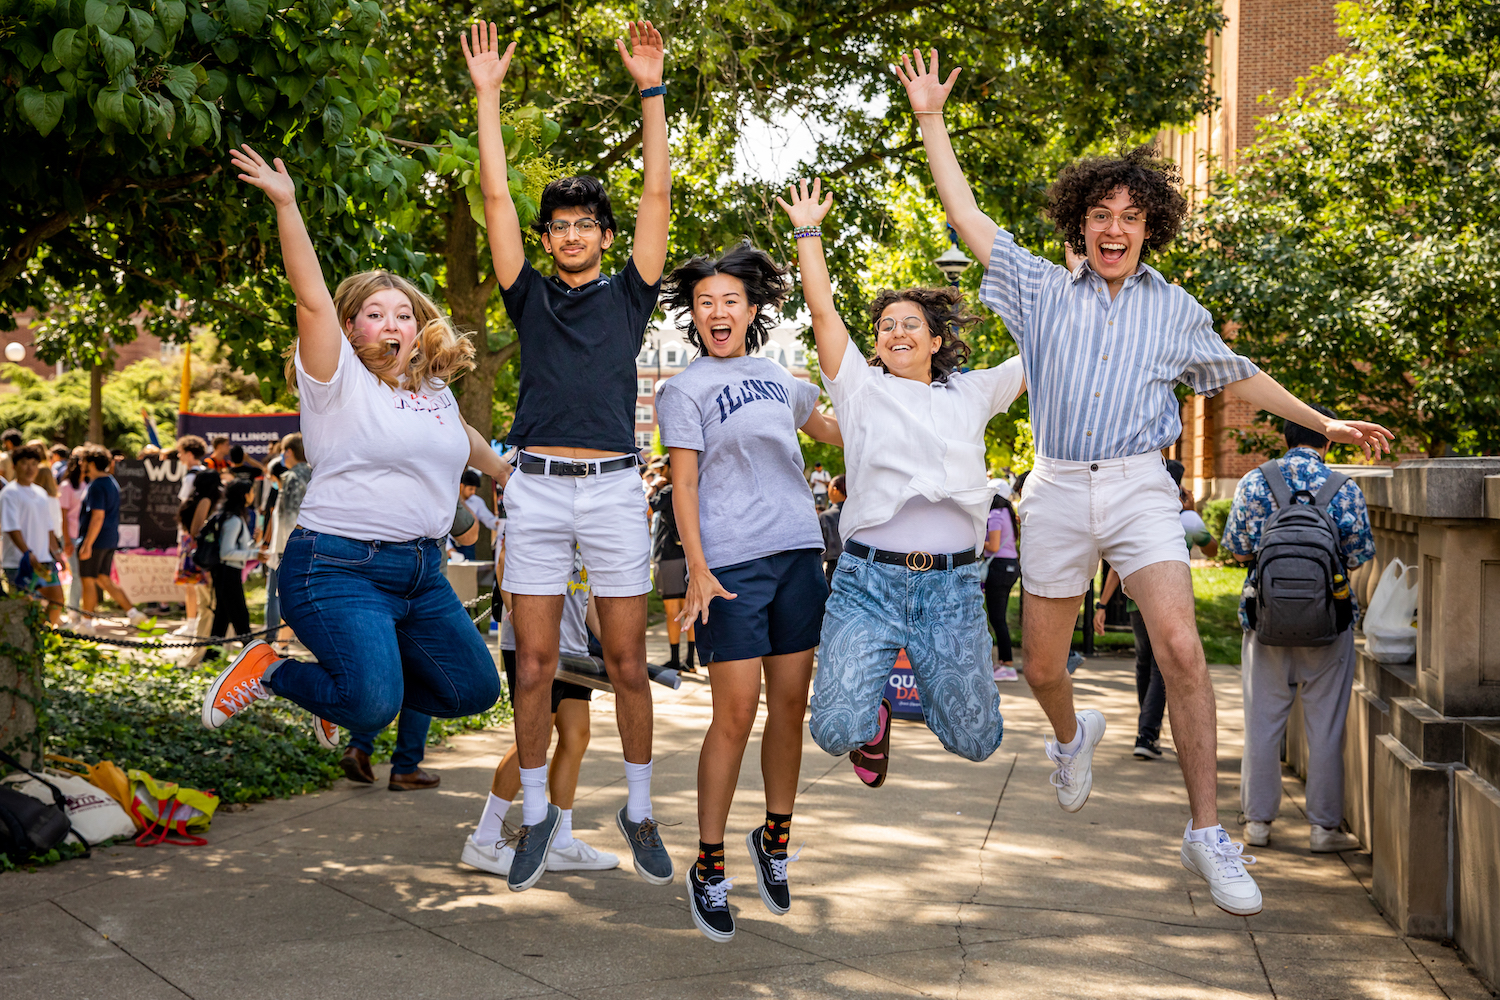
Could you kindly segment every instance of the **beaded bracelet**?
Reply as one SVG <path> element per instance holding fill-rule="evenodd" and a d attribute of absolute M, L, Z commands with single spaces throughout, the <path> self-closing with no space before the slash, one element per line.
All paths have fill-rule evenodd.
<path fill-rule="evenodd" d="M 639 96 L 643 99 L 656 96 L 664 96 L 667 90 L 666 85 L 662 84 L 653 87 L 642 89 Z"/>
<path fill-rule="evenodd" d="M 792 235 L 798 240 L 808 237 L 822 237 L 821 226 L 807 226 L 805 227 L 797 227 L 792 230 Z"/>

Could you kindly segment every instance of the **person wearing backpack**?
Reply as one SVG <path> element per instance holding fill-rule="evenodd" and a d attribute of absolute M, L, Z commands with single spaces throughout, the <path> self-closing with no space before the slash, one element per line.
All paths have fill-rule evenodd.
<path fill-rule="evenodd" d="M 178 633 L 193 638 L 205 638 L 211 634 L 214 603 L 212 584 L 207 565 L 197 563 L 197 538 L 222 496 L 223 489 L 219 473 L 204 469 L 188 475 L 186 494 L 179 508 L 178 519 L 181 530 L 179 541 L 179 563 L 173 580 L 193 595 L 194 614 L 188 619 L 193 629 Z M 196 665 L 202 658 L 201 648 L 190 657 L 189 665 Z"/>
<path fill-rule="evenodd" d="M 1294 695 L 1300 684 L 1308 753 L 1306 801 L 1311 851 L 1322 854 L 1357 848 L 1357 840 L 1343 831 L 1343 736 L 1355 665 L 1352 629 L 1358 608 L 1348 581 L 1353 569 L 1374 557 L 1375 547 L 1364 496 L 1356 484 L 1324 463 L 1329 439 L 1289 420 L 1283 426 L 1289 451 L 1241 478 L 1225 528 L 1222 546 L 1250 568 L 1240 608 L 1245 736 L 1241 772 L 1241 801 L 1246 820 L 1245 841 L 1253 846 L 1267 845 L 1282 793 L 1280 747 Z M 1331 410 L 1315 407 L 1320 413 L 1333 418 Z"/>
<path fill-rule="evenodd" d="M 253 532 L 249 524 L 249 498 L 254 488 L 253 481 L 237 477 L 226 485 L 221 506 L 207 521 L 198 536 L 199 543 L 195 557 L 201 567 L 206 563 L 213 583 L 214 607 L 211 636 L 228 636 L 228 626 L 233 626 L 236 636 L 243 636 L 251 632 L 243 585 L 243 572 L 246 562 L 256 556 Z M 212 549 L 211 533 L 216 528 L 217 550 Z M 206 658 L 217 659 L 217 654 L 211 651 Z"/>

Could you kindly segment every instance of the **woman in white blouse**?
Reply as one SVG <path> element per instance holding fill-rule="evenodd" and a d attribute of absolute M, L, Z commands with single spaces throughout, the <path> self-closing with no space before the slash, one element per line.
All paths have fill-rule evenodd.
<path fill-rule="evenodd" d="M 881 695 L 899 650 L 907 650 L 928 725 L 948 750 L 971 760 L 985 760 L 1000 745 L 1003 729 L 981 594 L 977 549 L 983 544 L 991 495 L 985 464 L 984 428 L 1025 389 L 1017 358 L 991 369 L 958 371 L 971 352 L 957 332 L 977 320 L 962 310 L 962 295 L 955 288 L 882 290 L 871 306 L 877 351 L 868 362 L 854 345 L 835 307 L 819 227 L 832 205 L 832 194 L 820 199 L 821 183 L 803 181 L 782 204 L 795 228 L 804 295 L 811 314 L 821 371 L 844 437 L 848 494 L 839 522 L 843 545 L 824 619 L 819 670 L 814 683 L 810 728 L 814 739 L 831 754 L 848 753 L 860 779 L 873 788 L 883 783 L 888 769 L 890 704 Z"/>

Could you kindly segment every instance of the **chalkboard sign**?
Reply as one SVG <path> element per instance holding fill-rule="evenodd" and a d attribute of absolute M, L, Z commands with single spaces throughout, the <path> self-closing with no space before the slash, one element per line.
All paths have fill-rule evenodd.
<path fill-rule="evenodd" d="M 180 502 L 178 498 L 182 480 L 188 467 L 174 458 L 166 459 L 147 458 L 142 460 L 121 459 L 116 462 L 114 475 L 120 487 L 120 520 L 121 548 L 170 549 L 177 545 L 177 518 Z"/>

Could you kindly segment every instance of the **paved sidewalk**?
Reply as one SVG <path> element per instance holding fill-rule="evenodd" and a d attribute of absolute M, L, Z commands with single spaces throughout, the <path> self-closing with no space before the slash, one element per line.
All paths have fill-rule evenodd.
<path fill-rule="evenodd" d="M 1267 909 L 1255 918 L 1232 917 L 1211 906 L 1205 884 L 1181 868 L 1177 848 L 1188 813 L 1174 759 L 1134 761 L 1134 679 L 1129 661 L 1099 659 L 1075 677 L 1080 706 L 1102 708 L 1111 726 L 1095 759 L 1095 788 L 1087 808 L 1072 817 L 1057 809 L 1041 744 L 1044 719 L 1022 683 L 1003 684 L 1006 741 L 990 761 L 975 765 L 945 753 L 924 726 L 896 723 L 890 780 L 880 791 L 862 787 L 845 760 L 829 758 L 808 739 L 793 842 L 807 844 L 792 870 L 794 910 L 776 919 L 760 903 L 741 837 L 762 819 L 756 744 L 749 749 L 726 843 L 740 930 L 733 943 L 714 945 L 692 928 L 682 885 L 650 887 L 627 868 L 594 875 L 549 875 L 525 894 L 456 863 L 509 733 L 467 735 L 425 762 L 444 777 L 436 792 L 395 794 L 346 782 L 324 793 L 221 815 L 205 848 L 115 848 L 31 874 L 0 875 L 0 998 L 202 998 L 619 998 L 1087 998 L 1490 998 L 1451 948 L 1397 936 L 1372 903 L 1367 855 L 1310 855 L 1294 780 L 1271 848 L 1255 851 Z M 694 779 L 698 747 L 711 710 L 707 680 L 691 674 L 677 693 L 657 686 L 656 814 L 681 872 L 696 848 Z M 575 818 L 578 833 L 601 850 L 625 852 L 612 817 L 626 797 L 610 698 L 595 698 L 593 743 L 585 760 Z M 1236 832 L 1240 702 L 1238 668 L 1216 667 L 1221 739 L 1221 817 Z"/>

